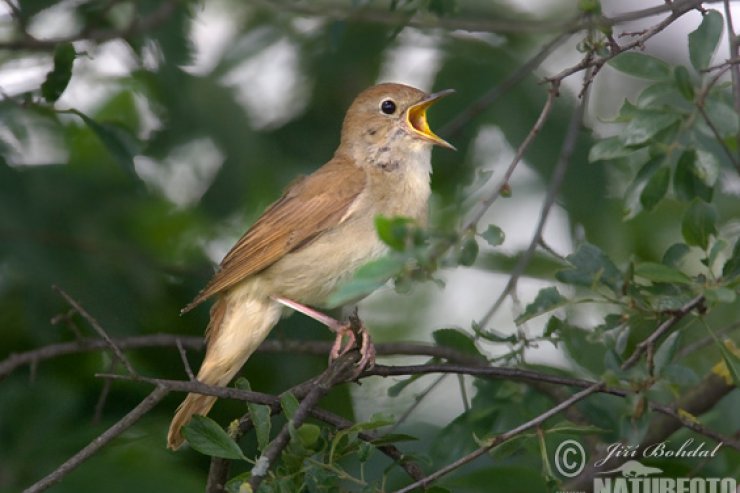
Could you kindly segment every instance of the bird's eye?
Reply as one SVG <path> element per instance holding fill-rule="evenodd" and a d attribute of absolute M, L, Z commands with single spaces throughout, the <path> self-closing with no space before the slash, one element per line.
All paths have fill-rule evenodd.
<path fill-rule="evenodd" d="M 388 99 L 383 101 L 382 102 L 380 108 L 383 113 L 389 115 L 393 114 L 396 110 L 396 105 L 392 100 Z"/>

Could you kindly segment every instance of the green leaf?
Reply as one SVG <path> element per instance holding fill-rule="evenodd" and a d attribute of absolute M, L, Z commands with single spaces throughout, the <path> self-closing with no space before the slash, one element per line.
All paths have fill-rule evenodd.
<path fill-rule="evenodd" d="M 406 263 L 406 259 L 398 255 L 389 255 L 367 263 L 359 269 L 358 269 L 353 278 L 347 282 L 342 284 L 329 298 L 327 305 L 330 308 L 337 307 L 363 298 L 385 284 L 390 279 L 400 273 L 404 268 Z"/>
<path fill-rule="evenodd" d="M 397 397 L 403 390 L 420 377 L 420 375 L 414 375 L 407 378 L 403 379 L 392 385 L 388 387 L 387 394 L 390 397 Z"/>
<path fill-rule="evenodd" d="M 251 469 L 229 479 L 225 485 L 225 489 L 227 493 L 252 493 L 251 488 L 248 482 L 251 478 Z"/>
<path fill-rule="evenodd" d="M 736 387 L 740 387 L 740 356 L 738 355 L 738 351 L 732 340 L 726 339 L 724 342 L 719 340 L 719 339 L 706 322 L 702 318 L 703 324 L 720 351 L 730 377 Z"/>
<path fill-rule="evenodd" d="M 642 111 L 631 121 L 627 125 L 623 131 L 622 137 L 626 145 L 640 145 L 646 143 L 659 132 L 672 125 L 680 119 L 680 115 L 671 112 L 650 110 Z"/>
<path fill-rule="evenodd" d="M 722 238 L 718 238 L 713 244 L 707 256 L 705 265 L 706 265 L 711 269 L 720 254 L 724 251 L 727 246 L 727 242 Z"/>
<path fill-rule="evenodd" d="M 311 450 L 315 445 L 320 437 L 321 431 L 320 427 L 314 424 L 302 424 L 296 431 L 296 436 L 303 446 Z"/>
<path fill-rule="evenodd" d="M 114 124 L 108 123 L 100 123 L 81 112 L 77 110 L 69 110 L 74 114 L 78 115 L 100 140 L 104 145 L 122 169 L 133 176 L 138 177 L 135 171 L 133 156 L 137 153 L 134 137 L 124 129 Z"/>
<path fill-rule="evenodd" d="M 689 150 L 682 153 L 678 160 L 674 175 L 674 191 L 676 195 L 680 200 L 689 201 L 695 198 L 699 198 L 706 202 L 712 201 L 714 179 L 716 179 L 716 173 L 713 178 L 710 175 L 711 171 L 703 167 L 697 157 L 697 153 L 693 150 Z"/>
<path fill-rule="evenodd" d="M 649 179 L 640 196 L 640 203 L 646 211 L 649 211 L 655 207 L 663 198 L 667 192 L 670 179 L 670 169 L 666 167 L 662 167 Z"/>
<path fill-rule="evenodd" d="M 727 279 L 731 279 L 740 275 L 740 238 L 738 238 L 734 246 L 733 251 L 729 259 L 725 263 L 723 267 L 723 278 Z"/>
<path fill-rule="evenodd" d="M 682 223 L 682 234 L 687 244 L 698 246 L 706 250 L 711 236 L 717 233 L 716 225 L 717 215 L 715 208 L 711 205 L 695 199 L 689 207 L 684 216 Z"/>
<path fill-rule="evenodd" d="M 262 451 L 266 448 L 270 441 L 271 419 L 271 410 L 270 406 L 252 403 L 247 404 L 251 420 L 254 425 L 259 450 Z"/>
<path fill-rule="evenodd" d="M 401 442 L 414 441 L 418 441 L 417 437 L 411 435 L 400 433 L 389 433 L 373 440 L 372 441 L 372 445 L 379 446 Z"/>
<path fill-rule="evenodd" d="M 628 156 L 634 152 L 634 149 L 627 147 L 621 136 L 614 136 L 600 140 L 591 147 L 588 158 L 589 162 L 593 162 L 603 160 L 608 160 L 620 158 Z"/>
<path fill-rule="evenodd" d="M 555 287 L 548 287 L 540 290 L 532 303 L 528 304 L 524 312 L 515 321 L 516 324 L 521 324 L 535 317 L 561 307 L 570 301 L 562 296 Z"/>
<path fill-rule="evenodd" d="M 438 345 L 454 349 L 466 354 L 477 356 L 482 356 L 471 335 L 457 328 L 442 328 L 434 331 L 432 335 L 435 342 Z"/>
<path fill-rule="evenodd" d="M 688 69 L 685 66 L 681 65 L 674 68 L 674 79 L 681 95 L 688 101 L 693 101 L 695 93 L 693 85 Z"/>
<path fill-rule="evenodd" d="M 240 448 L 236 443 L 215 421 L 205 416 L 197 415 L 193 415 L 191 421 L 183 427 L 182 432 L 185 437 L 192 448 L 205 455 L 236 460 L 240 459 L 247 460 Z"/>
<path fill-rule="evenodd" d="M 653 360 L 655 371 L 659 376 L 662 372 L 672 360 L 679 345 L 679 340 L 680 332 L 672 332 L 656 350 Z"/>
<path fill-rule="evenodd" d="M 670 77 L 671 73 L 670 65 L 655 57 L 642 53 L 631 51 L 619 54 L 607 63 L 612 67 L 617 70 L 632 76 L 645 79 L 656 80 L 661 80 Z"/>
<path fill-rule="evenodd" d="M 635 275 L 653 282 L 666 283 L 672 283 L 689 284 L 692 282 L 690 278 L 675 268 L 663 264 L 648 262 L 638 264 L 635 268 Z"/>
<path fill-rule="evenodd" d="M 561 421 L 546 429 L 544 433 L 551 434 L 557 433 L 570 434 L 581 434 L 590 435 L 598 433 L 607 433 L 610 431 L 593 425 L 581 425 L 568 421 Z"/>
<path fill-rule="evenodd" d="M 295 396 L 290 392 L 286 392 L 280 396 L 280 404 L 282 409 L 285 416 L 288 420 L 293 419 L 295 413 L 299 406 L 299 402 Z"/>
<path fill-rule="evenodd" d="M 41 92 L 43 97 L 47 102 L 52 103 L 56 102 L 61 96 L 68 85 L 71 78 L 74 61 L 76 57 L 75 49 L 71 43 L 61 43 L 56 46 L 53 59 L 54 63 L 52 71 L 48 72 L 45 80 L 41 86 Z"/>
<path fill-rule="evenodd" d="M 723 303 L 727 304 L 734 303 L 736 299 L 736 293 L 734 290 L 724 287 L 713 287 L 705 290 L 704 294 L 706 298 L 709 302 L 716 303 Z"/>
<path fill-rule="evenodd" d="M 458 260 L 459 264 L 465 266 L 469 266 L 473 265 L 478 255 L 479 251 L 479 247 L 476 238 L 473 236 L 469 236 L 463 243 L 458 253 Z"/>
<path fill-rule="evenodd" d="M 504 242 L 505 234 L 501 228 L 495 225 L 490 224 L 484 233 L 480 234 L 490 245 L 495 247 L 500 245 Z"/>
<path fill-rule="evenodd" d="M 256 433 L 258 448 L 261 452 L 268 445 L 270 436 L 271 422 L 271 410 L 270 406 L 247 402 L 247 406 L 252 423 Z M 248 380 L 244 378 L 239 378 L 236 382 L 236 386 L 241 389 L 251 391 L 251 386 Z"/>
<path fill-rule="evenodd" d="M 689 34 L 689 53 L 691 62 L 694 68 L 699 71 L 706 69 L 709 65 L 722 35 L 724 25 L 723 16 L 718 12 L 714 10 L 710 10 L 704 16 L 701 23 L 697 29 Z"/>
<path fill-rule="evenodd" d="M 681 259 L 690 251 L 690 247 L 684 243 L 677 243 L 672 245 L 668 248 L 664 254 L 661 262 L 666 265 L 672 267 L 677 267 Z"/>
<path fill-rule="evenodd" d="M 717 97 L 712 97 L 716 94 L 712 92 L 705 102 L 705 109 L 708 117 L 721 136 L 725 137 L 729 136 L 733 136 L 737 133 L 740 126 L 740 116 L 732 106 L 731 101 L 723 100 Z M 707 133 L 711 134 L 714 139 L 714 135 L 710 129 L 707 129 Z"/>
<path fill-rule="evenodd" d="M 603 284 L 611 289 L 616 293 L 621 293 L 623 281 L 621 273 L 609 258 L 598 247 L 585 243 L 579 247 L 577 252 L 568 256 L 566 259 L 573 267 L 573 268 L 556 273 L 556 278 L 563 283 L 590 287 L 597 283 Z"/>
<path fill-rule="evenodd" d="M 387 245 L 394 250 L 399 251 L 405 250 L 409 233 L 409 227 L 413 220 L 406 217 L 394 217 L 390 218 L 380 215 L 375 217 L 375 225 L 379 238 Z"/>

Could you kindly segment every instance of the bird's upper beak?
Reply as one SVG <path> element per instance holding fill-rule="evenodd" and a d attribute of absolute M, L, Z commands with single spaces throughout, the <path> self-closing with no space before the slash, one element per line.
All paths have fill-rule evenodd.
<path fill-rule="evenodd" d="M 406 113 L 407 122 L 413 133 L 423 139 L 431 142 L 434 144 L 454 150 L 457 150 L 454 146 L 438 136 L 431 130 L 427 122 L 426 113 L 427 109 L 440 99 L 453 93 L 454 89 L 448 89 L 430 94 L 420 101 L 409 107 Z"/>

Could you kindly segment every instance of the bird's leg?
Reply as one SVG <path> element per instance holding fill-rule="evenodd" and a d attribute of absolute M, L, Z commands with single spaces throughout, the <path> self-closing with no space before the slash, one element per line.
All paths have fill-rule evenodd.
<path fill-rule="evenodd" d="M 364 325 L 357 315 L 357 310 L 351 315 L 348 322 L 343 323 L 315 309 L 286 298 L 278 296 L 272 296 L 273 300 L 285 306 L 303 314 L 323 324 L 337 335 L 330 351 L 330 363 L 349 351 L 360 341 L 359 348 L 361 356 L 355 376 L 356 377 L 366 368 L 372 368 L 375 363 L 376 350 Z M 348 340 L 342 348 L 342 342 L 346 336 Z"/>

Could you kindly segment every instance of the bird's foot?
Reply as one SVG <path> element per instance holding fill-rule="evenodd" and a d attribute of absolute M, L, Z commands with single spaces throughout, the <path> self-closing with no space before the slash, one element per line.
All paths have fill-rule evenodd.
<path fill-rule="evenodd" d="M 375 347 L 364 324 L 357 315 L 356 309 L 349 321 L 341 325 L 336 332 L 336 337 L 330 353 L 330 363 L 348 352 L 354 348 L 358 347 L 361 357 L 357 365 L 353 378 L 357 378 L 365 369 L 371 369 L 375 364 L 376 352 Z M 342 346 L 345 336 L 347 339 L 346 343 Z"/>
<path fill-rule="evenodd" d="M 337 335 L 331 349 L 329 361 L 331 363 L 357 346 L 359 341 L 359 349 L 361 357 L 353 376 L 354 380 L 365 370 L 372 368 L 375 363 L 376 351 L 369 334 L 364 325 L 357 315 L 357 310 L 350 316 L 349 321 L 343 323 L 319 311 L 289 299 L 273 295 L 272 300 L 301 313 L 325 325 Z M 343 345 L 346 336 L 347 342 Z"/>

